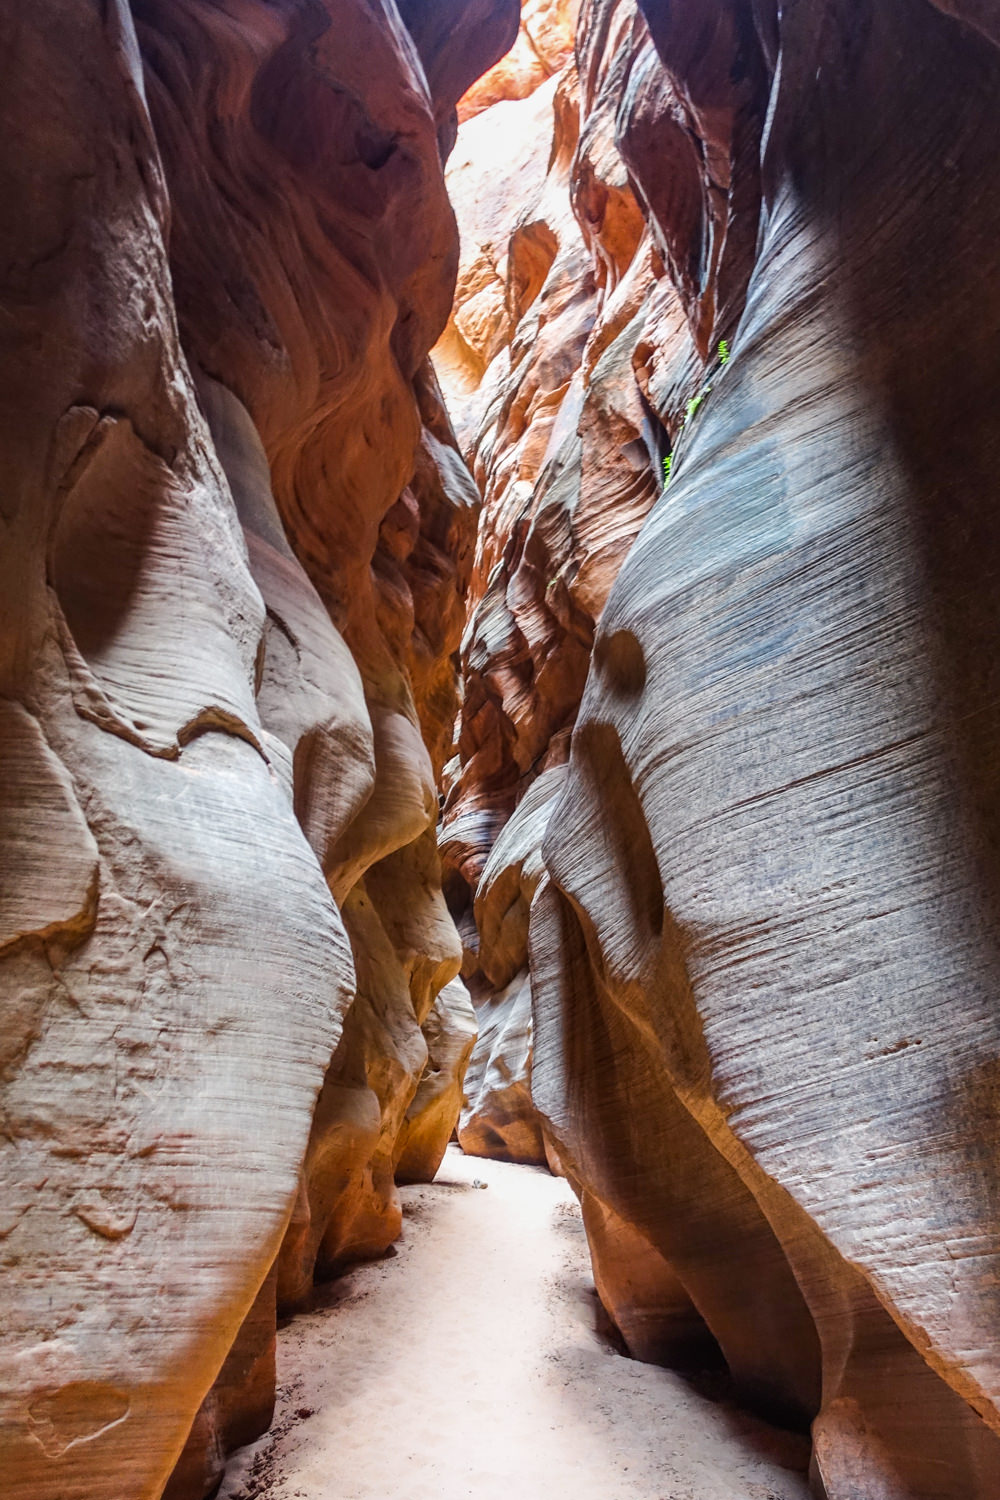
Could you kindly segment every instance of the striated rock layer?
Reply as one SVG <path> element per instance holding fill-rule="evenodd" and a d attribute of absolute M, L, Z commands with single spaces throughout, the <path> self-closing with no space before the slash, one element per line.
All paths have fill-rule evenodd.
<path fill-rule="evenodd" d="M 486 496 L 463 660 L 465 695 L 445 833 L 450 898 L 480 923 L 463 941 L 485 1038 L 472 1077 L 517 1058 L 550 1153 L 581 1194 L 599 1289 L 631 1348 L 646 1357 L 700 1363 L 720 1352 L 742 1397 L 783 1420 L 813 1424 L 813 1487 L 828 1500 L 988 1500 L 1000 1492 L 995 1072 L 997 1035 L 998 539 L 990 498 L 999 450 L 993 323 L 1000 34 L 981 4 L 911 0 L 763 0 L 584 0 L 576 31 L 577 114 L 571 73 L 469 120 L 451 168 L 460 220 L 479 225 L 465 251 L 455 318 L 436 357 Z M 650 499 L 670 455 L 670 479 L 608 593 L 620 551 L 588 603 L 578 585 L 600 544 L 577 542 L 604 489 L 641 472 Z M 599 423 L 606 479 L 586 447 L 589 373 L 601 368 L 588 354 L 612 304 L 603 269 L 630 307 L 625 380 L 612 383 L 650 457 Z M 509 176 L 476 177 L 467 136 L 498 111 Z M 533 158 L 516 127 L 520 110 L 544 118 L 550 89 L 557 146 Z M 551 802 L 536 778 L 566 760 L 572 747 Z M 483 1150 L 494 1122 L 486 1099 L 476 1129 Z"/>
<path fill-rule="evenodd" d="M 997 1161 L 998 533 L 994 523 L 1000 29 L 984 0 L 529 0 L 468 0 L 110 0 L 103 5 L 37 0 L 2 19 L 0 475 L 0 959 L 2 1027 L 0 1467 L 14 1500 L 200 1500 L 272 1410 L 274 1320 L 351 1259 L 384 1252 L 401 1224 L 395 1182 L 432 1175 L 456 1120 L 479 1012 L 459 1135 L 468 1150 L 552 1163 L 580 1194 L 600 1295 L 636 1355 L 691 1366 L 723 1360 L 742 1399 L 813 1434 L 813 1487 L 827 1500 L 993 1500 L 1000 1493 Z M 446 905 L 435 824 L 446 785 Z"/>
<path fill-rule="evenodd" d="M 3 993 L 2 1392 L 0 1459 L 6 1493 L 19 1500 L 159 1497 L 182 1451 L 167 1493 L 188 1500 L 216 1485 L 226 1450 L 265 1427 L 273 1398 L 273 1320 L 348 1258 L 382 1252 L 400 1228 L 394 1169 L 413 1179 L 434 1172 L 457 1116 L 474 1018 L 460 980 L 461 945 L 441 894 L 436 777 L 451 748 L 458 644 L 478 506 L 426 356 L 449 314 L 458 243 L 441 169 L 460 94 L 513 40 L 516 3 L 454 0 L 446 28 L 369 0 L 138 0 L 74 6 L 41 0 L 2 20 L 3 299 L 0 599 L 0 979 Z"/>
<path fill-rule="evenodd" d="M 637 21 L 618 21 L 606 58 L 585 53 L 587 7 L 580 14 L 579 71 L 571 47 L 579 6 L 567 0 L 525 5 L 519 43 L 462 101 L 463 126 L 447 174 L 464 246 L 453 315 L 433 355 L 465 451 L 484 495 L 466 632 L 462 645 L 463 699 L 458 738 L 459 760 L 449 768 L 442 843 L 450 900 L 468 942 L 464 971 L 477 1008 L 480 1037 L 472 1062 L 459 1139 L 466 1150 L 545 1162 L 544 1136 L 530 1100 L 531 1019 L 527 964 L 527 914 L 541 871 L 539 851 L 559 767 L 564 763 L 587 672 L 595 629 L 611 582 L 658 490 L 647 420 L 631 368 L 651 288 L 651 242 L 613 135 L 619 76 Z"/>

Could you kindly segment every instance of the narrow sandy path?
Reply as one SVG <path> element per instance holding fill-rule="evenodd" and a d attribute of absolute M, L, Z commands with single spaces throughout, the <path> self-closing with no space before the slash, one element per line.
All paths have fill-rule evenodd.
<path fill-rule="evenodd" d="M 679 1376 L 621 1357 L 595 1333 L 595 1302 L 579 1210 L 567 1184 L 538 1170 L 470 1159 L 451 1146 L 436 1183 L 404 1190 L 404 1233 L 395 1257 L 361 1268 L 324 1290 L 314 1310 L 297 1318 L 279 1334 L 279 1406 L 272 1432 L 236 1458 L 220 1492 L 224 1500 L 643 1500 L 808 1500 L 805 1482 L 786 1465 L 801 1457 L 801 1446 L 700 1397 Z"/>

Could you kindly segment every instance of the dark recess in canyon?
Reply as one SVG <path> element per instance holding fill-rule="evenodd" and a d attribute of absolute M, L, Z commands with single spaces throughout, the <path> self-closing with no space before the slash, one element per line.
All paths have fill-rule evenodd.
<path fill-rule="evenodd" d="M 812 1436 L 811 1485 L 823 1500 L 995 1500 L 1000 1493 L 998 1161 L 1000 842 L 1000 420 L 1000 21 L 986 0 L 195 0 L 34 0 L 0 15 L 0 244 L 0 942 L 2 1081 L 0 1464 L 11 1500 L 206 1500 L 231 1454 L 272 1420 L 276 1323 L 353 1262 L 385 1253 L 402 1228 L 396 1184 L 433 1180 L 453 1130 L 467 1153 L 550 1166 L 580 1197 L 599 1297 L 631 1355 L 685 1369 L 724 1368 L 734 1400 Z"/>

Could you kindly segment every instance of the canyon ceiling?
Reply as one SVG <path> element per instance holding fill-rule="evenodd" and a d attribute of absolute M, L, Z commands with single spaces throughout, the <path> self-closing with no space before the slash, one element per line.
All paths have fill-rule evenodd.
<path fill-rule="evenodd" d="M 315 1280 L 387 1249 L 402 1227 L 396 1183 L 431 1180 L 455 1127 L 464 1149 L 561 1171 L 581 1199 L 599 1295 L 633 1355 L 685 1368 L 725 1365 L 736 1398 L 773 1420 L 812 1430 L 812 1486 L 826 1500 L 995 1500 L 1000 1491 L 1000 526 L 1000 20 L 984 0 L 383 0 L 38 0 L 0 10 L 0 244 L 0 974 L 2 998 L 0 1465 L 11 1500 L 205 1500 L 232 1450 L 266 1429 L 273 1410 L 275 1317 L 305 1305 Z"/>

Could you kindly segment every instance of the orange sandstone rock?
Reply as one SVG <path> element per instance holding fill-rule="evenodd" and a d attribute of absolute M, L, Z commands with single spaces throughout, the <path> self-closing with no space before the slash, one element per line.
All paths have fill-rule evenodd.
<path fill-rule="evenodd" d="M 512 814 L 521 815 L 536 865 L 545 823 L 532 794 L 565 759 L 589 661 L 594 630 L 610 585 L 657 491 L 656 469 L 642 432 L 647 424 L 632 367 L 652 277 L 649 237 L 614 139 L 617 69 L 588 64 L 582 79 L 559 38 L 572 34 L 577 6 L 525 7 L 521 46 L 538 56 L 537 36 L 547 35 L 549 67 L 538 69 L 530 90 L 502 64 L 473 91 L 447 174 L 464 246 L 453 316 L 433 356 L 462 441 L 484 495 L 462 656 L 463 690 L 457 761 L 448 771 L 443 844 L 452 910 L 476 914 L 479 937 L 470 937 L 464 971 L 476 1004 L 481 1036 L 470 1067 L 460 1138 L 466 1150 L 544 1161 L 546 1148 L 530 1100 L 531 1025 L 526 943 L 527 913 L 540 865 L 517 903 L 519 935 L 504 912 L 504 891 L 521 880 L 525 850 L 500 833 Z M 636 21 L 632 12 L 616 43 L 620 64 Z"/>

